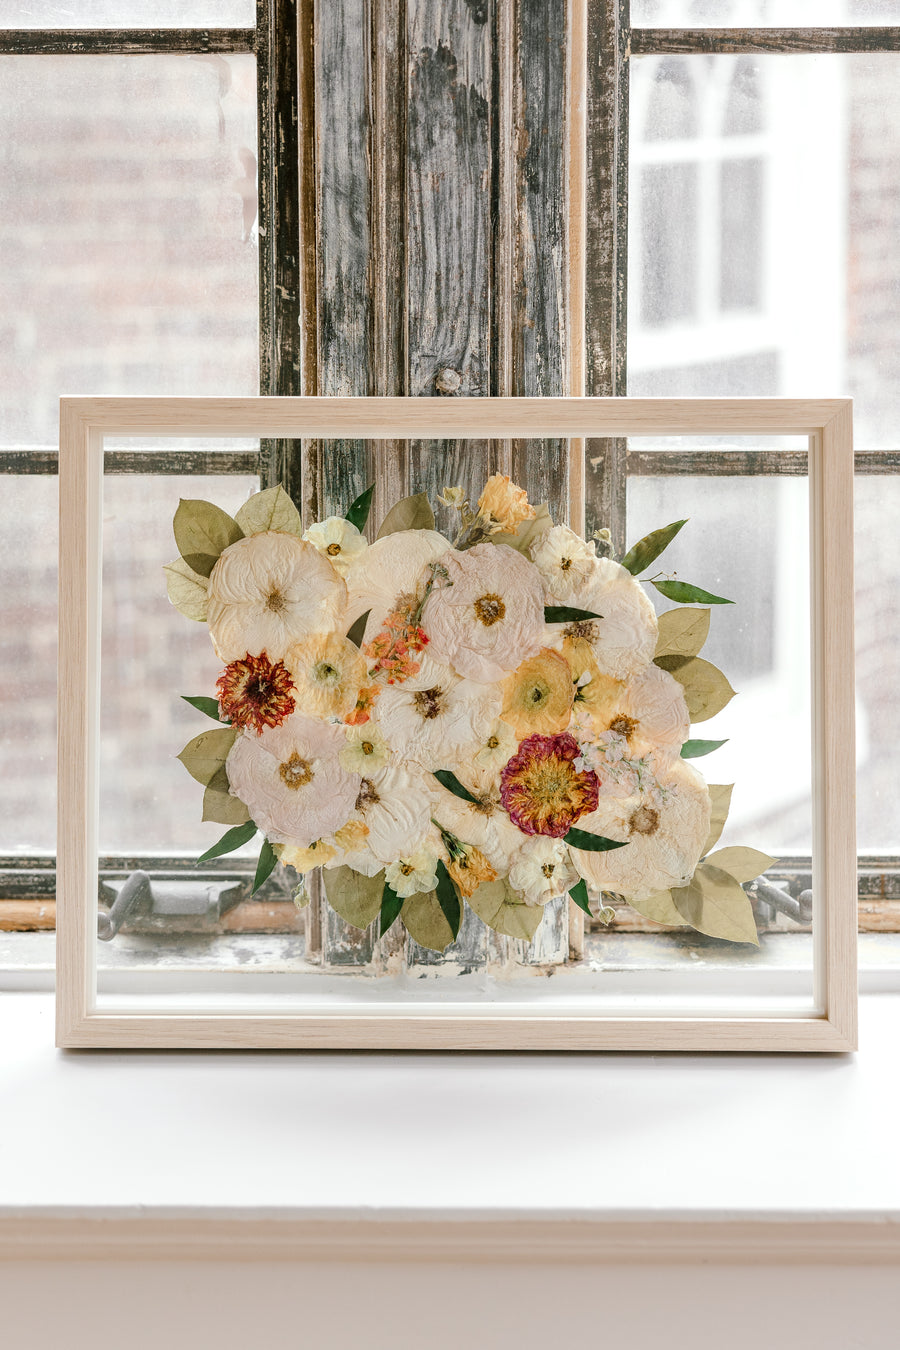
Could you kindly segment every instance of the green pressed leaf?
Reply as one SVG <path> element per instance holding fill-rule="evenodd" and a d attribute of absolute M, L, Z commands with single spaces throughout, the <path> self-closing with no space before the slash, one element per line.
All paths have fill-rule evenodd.
<path fill-rule="evenodd" d="M 346 520 L 360 531 L 363 531 L 367 522 L 371 508 L 375 485 L 373 483 L 353 501 L 345 516 Z"/>
<path fill-rule="evenodd" d="M 436 868 L 437 885 L 435 894 L 455 939 L 458 935 L 461 922 L 461 910 L 460 899 L 446 866 L 443 861 L 438 860 Z"/>
<path fill-rule="evenodd" d="M 569 890 L 569 895 L 573 902 L 589 916 L 593 917 L 590 907 L 586 883 L 582 878 Z"/>
<path fill-rule="evenodd" d="M 718 850 L 704 859 L 704 865 L 716 866 L 740 883 L 754 881 L 778 860 L 762 852 L 748 847 L 732 846 Z"/>
<path fill-rule="evenodd" d="M 564 837 L 564 842 L 570 846 L 584 851 L 597 852 L 602 852 L 620 848 L 626 845 L 628 841 L 617 841 L 572 827 Z"/>
<path fill-rule="evenodd" d="M 466 789 L 453 772 L 448 770 L 435 770 L 433 775 L 441 784 L 446 789 L 462 800 L 471 803 L 478 804 L 478 799 Z"/>
<path fill-rule="evenodd" d="M 544 610 L 544 619 L 546 623 L 567 623 L 595 619 L 601 619 L 603 616 L 594 612 L 567 606 L 546 606 Z"/>
<path fill-rule="evenodd" d="M 402 499 L 393 506 L 384 519 L 378 531 L 377 538 L 380 539 L 390 534 L 406 530 L 433 530 L 435 524 L 434 515 L 426 493 L 419 493 Z"/>
<path fill-rule="evenodd" d="M 653 580 L 652 583 L 657 590 L 668 599 L 679 603 L 722 604 L 733 604 L 733 601 L 717 596 L 691 584 L 675 580 Z"/>
<path fill-rule="evenodd" d="M 708 635 L 710 620 L 710 609 L 673 609 L 658 615 L 658 639 L 654 658 L 663 656 L 690 657 L 696 656 L 702 648 Z"/>
<path fill-rule="evenodd" d="M 637 576 L 649 566 L 665 549 L 687 522 L 686 520 L 677 521 L 650 533 L 635 544 L 621 560 L 621 564 L 633 575 Z"/>
<path fill-rule="evenodd" d="M 629 904 L 639 913 L 656 922 L 664 925 L 683 927 L 685 920 L 676 908 L 670 891 L 661 891 L 641 901 L 629 900 Z"/>
<path fill-rule="evenodd" d="M 368 610 L 356 619 L 347 633 L 347 639 L 358 647 L 361 647 L 368 618 L 371 610 Z"/>
<path fill-rule="evenodd" d="M 439 902 L 435 892 L 415 894 L 404 901 L 401 919 L 408 933 L 420 946 L 442 953 L 456 938 Z"/>
<path fill-rule="evenodd" d="M 182 499 L 176 511 L 173 524 L 176 543 L 183 559 L 195 573 L 208 577 L 223 550 L 243 537 L 243 531 L 234 519 L 212 503 L 197 499 Z"/>
<path fill-rule="evenodd" d="M 539 537 L 551 528 L 553 523 L 546 502 L 535 507 L 535 517 L 522 522 L 514 533 L 498 532 L 490 537 L 490 542 L 505 545 L 523 553 L 527 553 Z"/>
<path fill-rule="evenodd" d="M 682 687 L 691 723 L 708 720 L 726 707 L 735 694 L 724 673 L 711 663 L 699 657 L 686 658 L 675 656 L 655 657 L 655 664 L 670 673 Z"/>
<path fill-rule="evenodd" d="M 236 727 L 223 727 L 206 731 L 195 737 L 187 744 L 177 757 L 195 780 L 206 786 L 224 763 L 237 735 Z"/>
<path fill-rule="evenodd" d="M 405 900 L 398 895 L 385 880 L 382 896 L 380 911 L 380 936 L 384 937 L 402 911 Z"/>
<path fill-rule="evenodd" d="M 224 791 L 215 785 L 215 779 L 204 789 L 202 820 L 229 825 L 241 825 L 250 819 L 249 810 L 242 801 L 227 790 L 227 777 Z"/>
<path fill-rule="evenodd" d="M 704 740 L 698 739 L 686 741 L 683 745 L 680 754 L 682 758 L 690 759 L 704 756 L 711 753 L 726 743 L 728 738 L 721 740 Z"/>
<path fill-rule="evenodd" d="M 207 618 L 208 592 L 208 578 L 196 572 L 180 557 L 164 567 L 168 598 L 175 608 L 184 616 L 194 621 L 205 622 Z"/>
<path fill-rule="evenodd" d="M 710 795 L 712 808 L 709 834 L 704 844 L 701 856 L 705 856 L 714 846 L 722 834 L 728 815 L 734 785 L 717 785 L 709 784 L 708 789 Z"/>
<path fill-rule="evenodd" d="M 468 904 L 484 923 L 498 933 L 512 938 L 531 941 L 543 918 L 543 907 L 539 905 L 527 905 L 505 878 L 481 884 L 468 900 Z"/>
<path fill-rule="evenodd" d="M 278 861 L 278 857 L 268 839 L 264 839 L 259 856 L 252 889 L 251 895 L 255 893 L 269 877 Z"/>
<path fill-rule="evenodd" d="M 246 536 L 273 531 L 301 536 L 303 532 L 299 511 L 286 491 L 279 485 L 252 495 L 236 514 L 235 521 Z"/>
<path fill-rule="evenodd" d="M 752 907 L 749 899 L 738 882 L 726 872 L 707 863 L 700 863 L 688 888 L 673 888 L 672 897 L 678 911 L 693 928 L 709 936 L 735 942 L 759 944 Z"/>
<path fill-rule="evenodd" d="M 366 876 L 346 866 L 342 865 L 334 868 L 324 868 L 323 875 L 326 894 L 329 904 L 346 922 L 359 929 L 366 929 L 380 913 L 385 884 L 385 876 L 383 870 L 373 877 Z"/>
<path fill-rule="evenodd" d="M 200 863 L 236 850 L 248 842 L 257 832 L 257 827 L 251 819 L 245 823 L 228 830 L 218 842 L 198 858 L 197 862 Z"/>
<path fill-rule="evenodd" d="M 204 696 L 181 696 L 182 699 L 196 709 L 217 722 L 224 723 L 225 719 L 221 718 L 218 701 L 212 697 Z"/>

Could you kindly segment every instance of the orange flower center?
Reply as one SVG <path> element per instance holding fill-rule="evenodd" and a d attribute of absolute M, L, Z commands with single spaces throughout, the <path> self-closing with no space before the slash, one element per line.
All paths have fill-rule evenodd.
<path fill-rule="evenodd" d="M 342 552 L 341 545 L 337 543 L 332 543 L 327 546 L 326 553 L 330 556 L 336 556 Z"/>

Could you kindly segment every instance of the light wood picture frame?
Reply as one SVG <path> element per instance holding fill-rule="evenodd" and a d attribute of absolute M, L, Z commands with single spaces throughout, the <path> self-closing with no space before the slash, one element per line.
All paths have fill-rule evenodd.
<path fill-rule="evenodd" d="M 848 1051 L 856 1045 L 856 868 L 854 778 L 852 414 L 850 399 L 494 398 L 91 398 L 62 398 L 60 426 L 60 576 L 57 1043 L 61 1047 L 192 1047 L 227 1048 L 707 1051 Z M 138 1011 L 98 1007 L 96 956 L 98 873 L 98 758 L 103 471 L 104 441 L 110 437 L 258 437 L 266 439 L 366 438 L 395 445 L 414 438 L 570 438 L 569 506 L 572 528 L 584 528 L 584 439 L 692 434 L 699 436 L 805 436 L 809 446 L 810 576 L 814 908 L 812 1005 L 803 1011 L 671 1013 L 651 1002 L 626 1014 L 521 1004 L 353 1005 L 338 1011 L 243 1008 L 191 1008 L 191 997 Z"/>

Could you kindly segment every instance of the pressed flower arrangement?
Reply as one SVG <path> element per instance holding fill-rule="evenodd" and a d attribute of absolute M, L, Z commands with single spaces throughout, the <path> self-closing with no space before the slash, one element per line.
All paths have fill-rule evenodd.
<path fill-rule="evenodd" d="M 398 921 L 422 946 L 442 950 L 457 937 L 465 904 L 499 934 L 531 940 L 548 902 L 568 895 L 584 912 L 611 920 L 607 897 L 619 897 L 653 920 L 733 941 L 757 942 L 753 912 L 742 886 L 774 861 L 752 848 L 714 850 L 727 816 L 731 787 L 708 785 L 693 762 L 723 743 L 691 738 L 691 727 L 723 709 L 734 694 L 723 673 L 700 657 L 713 606 L 732 602 L 662 573 L 639 580 L 687 522 L 677 521 L 641 539 L 619 562 L 551 517 L 505 476 L 493 475 L 473 508 L 460 488 L 447 488 L 440 500 L 457 513 L 454 540 L 438 532 L 425 494 L 404 499 L 390 510 L 371 545 L 363 535 L 373 497 L 371 487 L 346 512 L 303 530 L 297 509 L 280 486 L 253 495 L 233 518 L 206 501 L 181 501 L 173 523 L 180 557 L 166 569 L 169 598 L 185 617 L 206 623 L 223 668 L 214 696 L 186 698 L 219 724 L 193 738 L 178 757 L 204 788 L 203 817 L 230 827 L 200 861 L 227 853 L 262 835 L 255 887 L 280 863 L 301 875 L 321 866 L 329 905 L 358 928 L 379 920 L 382 936 Z M 647 584 L 676 605 L 657 618 Z M 309 902 L 301 879 L 296 903 Z"/>

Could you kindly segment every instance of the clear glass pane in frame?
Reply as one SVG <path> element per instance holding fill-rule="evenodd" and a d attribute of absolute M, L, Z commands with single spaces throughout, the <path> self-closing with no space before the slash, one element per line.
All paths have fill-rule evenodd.
<path fill-rule="evenodd" d="M 900 356 L 900 319 L 892 298 L 900 281 L 894 238 L 900 225 L 895 187 L 900 160 L 899 65 L 896 54 L 667 56 L 639 57 L 632 62 L 630 119 L 628 392 L 633 395 L 853 395 L 857 448 L 896 447 L 900 405 L 894 373 Z"/>
<path fill-rule="evenodd" d="M 733 28 L 862 26 L 893 25 L 900 21 L 900 0 L 631 0 L 631 21 L 634 27 L 691 28 Z"/>
<path fill-rule="evenodd" d="M 45 30 L 83 28 L 127 28 L 253 27 L 255 23 L 255 0 L 4 0 L 0 29 Z"/>
<path fill-rule="evenodd" d="M 55 445 L 59 394 L 255 394 L 258 390 L 255 60 L 250 56 L 48 56 L 0 57 L 0 220 L 4 221 L 0 249 L 0 349 L 4 357 L 0 379 L 0 445 Z"/>

